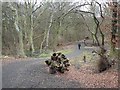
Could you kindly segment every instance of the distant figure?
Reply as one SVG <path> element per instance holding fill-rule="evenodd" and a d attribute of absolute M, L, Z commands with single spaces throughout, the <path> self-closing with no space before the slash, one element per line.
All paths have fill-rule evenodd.
<path fill-rule="evenodd" d="M 80 51 L 81 45 L 81 43 L 78 43 L 78 48 Z"/>

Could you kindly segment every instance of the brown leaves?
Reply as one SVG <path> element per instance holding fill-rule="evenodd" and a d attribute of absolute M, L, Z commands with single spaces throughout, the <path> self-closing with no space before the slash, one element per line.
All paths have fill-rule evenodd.
<path fill-rule="evenodd" d="M 67 75 L 65 75 L 66 78 L 70 80 L 74 80 L 79 82 L 80 83 L 84 84 L 86 86 L 83 88 L 117 88 L 118 86 L 118 72 L 113 70 L 113 69 L 106 71 L 102 73 L 93 73 L 92 70 L 91 71 L 89 67 L 88 69 L 86 65 L 85 67 L 81 67 L 80 70 L 77 70 L 73 67 L 70 68 L 70 70 Z"/>

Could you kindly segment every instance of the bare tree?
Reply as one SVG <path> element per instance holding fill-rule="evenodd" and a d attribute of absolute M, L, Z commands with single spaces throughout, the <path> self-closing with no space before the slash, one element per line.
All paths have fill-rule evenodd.
<path fill-rule="evenodd" d="M 49 26 L 48 29 L 46 39 L 46 50 L 48 48 L 49 42 L 49 37 L 52 25 L 53 21 L 53 13 L 51 13 L 50 18 Z"/>
<path fill-rule="evenodd" d="M 112 7 L 113 7 L 112 11 L 112 15 L 113 21 L 112 19 L 112 24 L 111 37 L 111 52 L 114 53 L 115 53 L 116 42 L 116 38 L 117 28 L 117 24 L 116 26 L 117 22 L 117 18 L 118 10 L 117 12 L 118 7 L 118 3 L 117 0 L 115 0 L 111 3 L 113 4 Z"/>
<path fill-rule="evenodd" d="M 82 16 L 85 21 L 84 15 L 83 17 L 82 13 L 87 13 L 92 15 L 94 19 L 94 21 L 96 25 L 96 29 L 95 33 L 92 33 L 89 29 L 89 27 L 88 30 L 91 34 L 95 36 L 97 42 L 100 49 L 100 51 L 99 52 L 95 52 L 100 56 L 99 60 L 98 67 L 99 72 L 101 72 L 111 67 L 111 65 L 108 60 L 108 59 L 106 55 L 105 56 L 106 50 L 104 47 L 104 35 L 100 27 L 100 26 L 103 22 L 104 21 L 104 17 L 102 13 L 102 8 L 100 3 L 96 2 L 99 6 L 100 10 L 100 15 L 102 19 L 101 23 L 97 18 L 94 12 L 80 10 L 76 10 L 75 13 L 78 13 L 79 12 Z M 100 32 L 102 40 L 101 41 L 100 43 L 100 39 L 99 41 L 97 35 L 99 30 L 99 32 Z M 88 26 L 86 23 L 87 28 Z"/>
<path fill-rule="evenodd" d="M 117 43 L 118 47 L 118 54 L 119 64 L 120 62 L 120 2 L 119 0 L 118 7 L 118 39 Z"/>
<path fill-rule="evenodd" d="M 29 47 L 29 51 L 31 54 L 32 55 L 34 53 L 35 49 L 34 50 L 33 36 L 34 35 L 33 31 L 35 26 L 34 19 L 34 15 L 37 11 L 38 9 L 39 11 L 39 7 L 40 9 L 42 5 L 41 4 L 37 5 L 37 0 L 34 2 L 34 3 L 30 1 L 27 2 L 26 0 L 25 5 L 26 9 L 25 16 L 26 14 L 25 19 L 27 21 L 25 21 L 27 25 L 27 27 L 25 26 L 26 27 L 25 30 L 26 28 L 25 32 L 27 32 L 27 37 L 28 41 L 27 39 Z"/>
<path fill-rule="evenodd" d="M 19 41 L 19 47 L 17 51 L 19 52 L 17 52 L 19 56 L 24 57 L 25 57 L 24 49 L 23 44 L 23 35 L 22 31 L 19 27 L 19 22 L 18 24 L 19 17 L 17 9 L 13 7 L 11 3 L 9 1 L 9 6 L 13 12 L 14 14 L 15 21 L 14 22 L 15 28 L 18 33 Z"/>

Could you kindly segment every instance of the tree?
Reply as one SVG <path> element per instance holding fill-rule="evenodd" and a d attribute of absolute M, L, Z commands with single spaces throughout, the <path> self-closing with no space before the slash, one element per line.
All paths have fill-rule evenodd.
<path fill-rule="evenodd" d="M 118 44 L 119 52 L 118 50 L 119 56 L 118 54 L 120 60 L 120 45 L 119 47 L 120 43 L 120 12 L 118 12 L 118 25 L 119 23 L 118 30 L 118 36 L 119 34 L 118 39 Z M 118 11 L 120 11 L 120 1 L 118 4 L 119 6 L 118 7 Z"/>
<path fill-rule="evenodd" d="M 91 34 L 94 40 L 95 38 L 96 41 L 98 46 L 104 46 L 104 35 L 102 31 L 101 30 L 100 26 L 102 23 L 104 19 L 104 16 L 103 18 L 102 13 L 101 4 L 100 4 L 97 2 L 95 3 L 99 4 L 101 16 L 102 17 L 102 21 L 100 22 L 97 18 L 96 14 L 93 12 L 80 10 L 76 10 L 75 13 L 80 13 L 85 21 L 84 15 L 83 17 L 82 13 L 87 13 L 92 15 L 94 20 L 94 22 L 96 25 L 95 32 L 93 34 L 93 32 L 89 30 L 89 27 L 88 30 Z M 102 39 L 101 43 L 98 39 L 97 34 L 98 36 L 98 30 L 100 32 Z M 87 23 L 86 26 L 88 27 Z M 92 6 L 92 5 L 93 4 L 89 5 Z"/>
<path fill-rule="evenodd" d="M 27 1 L 23 4 L 25 4 L 25 13 L 24 11 L 25 19 L 24 17 L 25 21 L 26 27 L 25 25 L 26 29 L 25 27 L 26 30 L 25 31 L 27 39 L 26 37 L 27 40 L 28 50 L 29 54 L 30 52 L 30 57 L 34 52 L 35 51 L 33 39 L 34 31 L 33 33 L 35 23 L 34 25 L 34 22 L 35 18 L 34 20 L 34 15 L 37 11 L 42 5 L 40 3 L 37 7 L 37 0 L 35 2 L 29 1 L 27 3 Z"/>
<path fill-rule="evenodd" d="M 53 21 L 53 13 L 51 13 L 50 18 L 49 26 L 48 29 L 46 37 L 46 47 L 45 47 L 47 51 L 49 44 L 49 37 L 51 29 L 51 28 Z"/>
<path fill-rule="evenodd" d="M 118 3 L 117 0 L 114 0 L 112 3 L 112 8 L 113 6 L 112 12 L 112 16 L 113 20 L 112 18 L 112 24 L 111 37 L 111 53 L 113 53 L 114 55 L 115 51 L 116 44 L 116 40 L 117 26 L 117 16 L 118 12 L 117 14 L 118 10 L 117 12 L 118 7 Z"/>
<path fill-rule="evenodd" d="M 12 5 L 9 1 L 9 6 L 11 9 L 14 15 L 14 21 L 15 19 L 14 24 L 15 28 L 18 33 L 19 42 L 18 53 L 17 51 L 18 56 L 23 57 L 25 57 L 24 49 L 23 44 L 23 35 L 22 31 L 19 27 L 18 19 L 19 20 L 18 10 L 12 6 Z"/>
<path fill-rule="evenodd" d="M 111 66 L 106 55 L 105 56 L 106 50 L 104 46 L 104 35 L 100 27 L 101 24 L 103 23 L 104 17 L 102 13 L 102 9 L 101 4 L 95 1 L 95 4 L 96 2 L 99 6 L 100 10 L 100 15 L 102 19 L 101 22 L 99 21 L 95 13 L 90 11 L 76 10 L 75 13 L 78 13 L 79 12 L 82 16 L 85 21 L 84 15 L 83 17 L 82 13 L 87 13 L 92 15 L 95 23 L 96 25 L 95 33 L 92 33 L 89 29 L 89 27 L 88 30 L 92 35 L 94 35 L 95 38 L 100 49 L 100 51 L 99 52 L 95 52 L 101 57 L 99 57 L 98 70 L 100 72 L 101 72 L 111 67 Z M 98 36 L 98 32 L 100 32 L 101 37 L 101 41 L 99 40 L 97 36 Z M 93 3 L 92 1 L 91 6 Z M 88 26 L 86 23 L 87 28 Z"/>
<path fill-rule="evenodd" d="M 118 10 L 117 8 L 118 20 L 118 26 L 117 24 L 118 29 L 116 30 L 118 30 L 117 33 L 117 40 L 116 45 L 117 43 L 117 50 L 118 48 L 117 52 L 118 58 L 118 63 L 120 63 L 120 0 L 118 2 L 118 7 L 117 5 Z"/>

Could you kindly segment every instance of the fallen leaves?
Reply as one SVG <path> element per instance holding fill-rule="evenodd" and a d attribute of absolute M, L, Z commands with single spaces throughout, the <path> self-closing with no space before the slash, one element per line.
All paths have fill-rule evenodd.
<path fill-rule="evenodd" d="M 71 67 L 69 72 L 67 73 L 69 74 L 64 75 L 64 77 L 70 80 L 78 81 L 78 82 L 83 84 L 86 86 L 82 88 L 117 88 L 118 86 L 118 74 L 117 70 L 115 70 L 111 69 L 102 73 L 93 73 L 92 70 L 88 69 L 87 65 L 86 67 L 81 67 L 80 70 L 77 69 L 73 67 Z"/>

